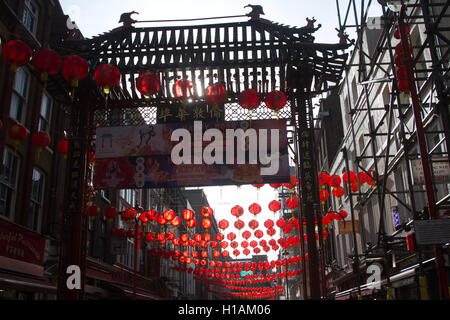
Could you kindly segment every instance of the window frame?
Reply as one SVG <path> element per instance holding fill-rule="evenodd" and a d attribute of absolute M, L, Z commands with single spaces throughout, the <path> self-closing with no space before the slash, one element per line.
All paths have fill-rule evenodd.
<path fill-rule="evenodd" d="M 39 111 L 38 131 L 44 131 L 50 134 L 51 126 L 51 122 L 54 103 L 53 99 L 45 90 L 42 95 L 40 113 Z M 42 114 L 44 102 L 44 97 L 48 98 L 47 99 L 47 116 L 46 116 Z M 41 126 L 43 125 L 44 127 Z"/>
<path fill-rule="evenodd" d="M 35 172 L 39 173 L 42 181 L 41 190 L 39 190 L 40 195 L 40 199 L 34 199 L 33 196 L 34 196 L 33 191 L 34 188 L 33 183 L 33 179 L 32 182 L 32 187 L 30 195 L 30 209 L 28 221 L 27 225 L 31 229 L 37 232 L 40 232 L 42 226 L 43 210 L 45 199 L 45 183 L 46 177 L 42 170 L 34 166 L 33 170 L 33 174 L 32 180 L 33 178 Z M 38 205 L 38 210 L 37 215 L 34 211 L 35 205 Z M 30 222 L 30 219 L 36 219 L 34 220 Z"/>
<path fill-rule="evenodd" d="M 15 164 L 14 185 L 7 185 L 2 178 L 4 177 L 0 175 L 0 184 L 3 188 L 3 186 L 11 192 L 10 198 L 5 200 L 9 201 L 9 214 L 7 215 L 0 214 L 0 216 L 11 221 L 13 221 L 15 217 L 16 198 L 17 194 L 19 178 L 20 170 L 20 157 L 15 154 L 9 148 L 5 147 L 3 153 L 2 165 L 4 168 L 5 157 L 8 152 L 14 160 L 15 159 L 16 163 Z"/>
<path fill-rule="evenodd" d="M 15 77 L 14 83 L 12 89 L 12 94 L 10 104 L 9 113 L 9 117 L 15 120 L 20 123 L 24 123 L 26 119 L 26 115 L 28 106 L 31 81 L 31 75 L 26 68 L 22 67 L 16 72 Z M 16 84 L 17 78 L 22 72 L 26 77 L 26 82 L 24 88 L 24 94 L 20 93 L 16 88 Z M 18 116 L 17 113 L 12 115 L 13 100 L 13 96 L 17 97 L 19 101 L 20 113 Z"/>
<path fill-rule="evenodd" d="M 24 5 L 22 17 L 22 23 L 29 32 L 35 36 L 37 35 L 38 27 L 39 16 L 40 10 L 39 6 L 37 2 L 32 0 L 24 0 Z M 25 20 L 25 17 L 31 17 L 33 20 L 32 24 L 29 29 L 28 25 Z M 34 6 L 35 12 L 33 12 L 33 8 L 30 6 Z"/>

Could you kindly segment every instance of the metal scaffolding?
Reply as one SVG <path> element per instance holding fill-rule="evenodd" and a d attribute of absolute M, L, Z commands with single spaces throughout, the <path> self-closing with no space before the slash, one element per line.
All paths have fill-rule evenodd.
<path fill-rule="evenodd" d="M 380 216 L 377 243 L 368 248 L 366 253 L 383 252 L 386 267 L 387 254 L 395 245 L 400 232 L 410 230 L 415 219 L 424 219 L 428 210 L 430 219 L 441 217 L 450 208 L 450 196 L 448 186 L 436 183 L 433 161 L 449 161 L 450 139 L 449 96 L 449 65 L 450 42 L 449 13 L 450 0 L 375 1 L 353 0 L 336 0 L 340 34 L 355 35 L 353 53 L 348 63 L 341 90 L 346 108 L 348 125 L 347 134 L 354 153 L 349 158 L 352 163 L 356 173 L 363 172 L 369 174 L 369 167 L 373 169 L 376 180 L 375 187 L 351 193 L 352 207 L 363 207 L 372 196 L 377 199 Z M 407 41 L 411 41 L 413 49 L 411 60 L 410 94 L 399 91 L 399 80 L 396 74 L 395 43 L 400 42 L 407 51 Z M 401 207 L 409 213 L 409 221 L 396 226 L 396 232 L 389 234 L 385 228 L 387 216 L 386 195 L 395 199 Z M 448 284 L 444 268 L 441 245 L 435 245 L 434 251 L 441 289 L 441 298 L 448 299 Z M 419 160 L 423 168 L 425 179 L 423 186 L 417 186 L 411 168 L 411 160 Z M 394 191 L 388 181 L 396 181 L 396 171 L 403 167 L 407 185 L 400 189 L 397 183 Z M 385 94 L 389 102 L 382 107 L 373 102 L 377 94 Z M 381 8 L 383 14 L 379 17 L 370 17 L 369 13 L 376 7 Z M 425 207 L 419 207 L 418 194 L 427 194 Z M 357 82 L 351 82 L 349 74 L 355 70 Z M 390 292 L 389 273 L 386 273 L 388 299 Z M 411 30 L 409 35 L 400 27 L 405 23 Z M 358 125 L 361 119 L 366 119 L 368 126 Z M 386 3 L 396 3 L 398 7 L 386 6 Z M 357 253 L 355 262 L 360 265 Z M 419 263 L 422 261 L 419 250 Z M 359 95 L 357 85 L 361 88 Z M 384 87 L 386 91 L 378 90 Z"/>

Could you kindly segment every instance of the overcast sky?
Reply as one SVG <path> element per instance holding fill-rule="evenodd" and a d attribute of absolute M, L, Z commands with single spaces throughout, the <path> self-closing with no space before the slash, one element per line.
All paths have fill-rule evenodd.
<path fill-rule="evenodd" d="M 185 0 L 159 1 L 137 0 L 120 1 L 116 0 L 60 0 L 64 11 L 76 22 L 85 37 L 89 38 L 116 28 L 121 14 L 125 12 L 136 11 L 140 13 L 132 17 L 137 20 L 163 20 L 186 19 L 244 15 L 250 12 L 250 8 L 244 8 L 247 4 L 262 5 L 265 15 L 261 16 L 269 20 L 286 25 L 301 27 L 306 25 L 306 18 L 315 18 L 322 27 L 314 34 L 316 42 L 329 43 L 337 43 L 339 39 L 335 28 L 339 27 L 337 13 L 336 0 L 262 0 L 249 2 L 240 0 Z M 232 226 L 236 218 L 230 215 L 230 209 L 235 205 L 241 205 L 245 210 L 245 214 L 241 219 L 247 224 L 253 217 L 248 211 L 249 205 L 254 202 L 260 203 L 263 209 L 262 213 L 258 216 L 261 231 L 267 231 L 263 224 L 265 220 L 275 216 L 268 209 L 267 205 L 272 200 L 277 199 L 277 193 L 268 185 L 258 191 L 251 186 L 243 186 L 239 188 L 234 186 L 205 188 L 205 192 L 211 205 L 215 211 L 217 221 L 226 217 L 230 222 L 230 228 L 226 230 L 225 234 L 232 231 L 238 233 Z M 247 16 L 233 19 L 223 19 L 188 22 L 154 23 L 139 24 L 140 27 L 151 26 L 216 23 L 247 21 Z M 380 11 L 377 1 L 373 1 L 373 15 L 377 15 Z M 272 250 L 269 255 L 269 261 L 278 258 Z M 345 7 L 349 0 L 339 0 L 341 6 Z M 281 235 L 279 230 L 274 238 L 278 239 Z M 265 240 L 271 239 L 266 235 Z M 242 254 L 237 258 L 243 258 Z M 233 249 L 229 248 L 230 254 Z M 242 248 L 238 248 L 242 253 Z M 244 239 L 240 238 L 239 242 Z M 248 226 L 244 230 L 248 230 Z"/>

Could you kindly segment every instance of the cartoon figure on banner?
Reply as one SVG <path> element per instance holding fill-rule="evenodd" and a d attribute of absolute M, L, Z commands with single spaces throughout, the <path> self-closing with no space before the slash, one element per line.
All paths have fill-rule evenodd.
<path fill-rule="evenodd" d="M 95 167 L 94 183 L 96 187 L 103 188 L 109 188 L 111 189 L 116 188 L 129 187 L 133 183 L 134 171 L 133 166 L 129 163 L 127 159 L 124 158 L 120 159 L 97 159 Z"/>
<path fill-rule="evenodd" d="M 156 134 L 154 131 L 154 127 L 152 126 L 148 126 L 147 130 L 139 130 L 140 138 L 140 142 L 138 146 L 140 146 L 142 145 L 144 141 L 143 141 L 145 136 L 149 136 L 148 137 L 145 142 L 145 145 L 148 145 L 150 141 Z"/>

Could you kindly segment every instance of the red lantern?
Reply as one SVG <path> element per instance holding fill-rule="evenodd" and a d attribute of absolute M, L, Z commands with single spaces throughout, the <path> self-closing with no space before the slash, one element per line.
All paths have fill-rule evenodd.
<path fill-rule="evenodd" d="M 282 186 L 284 184 L 280 183 L 271 183 L 273 184 L 269 184 L 272 188 L 276 189 Z"/>
<path fill-rule="evenodd" d="M 284 186 L 289 189 L 293 189 L 296 185 L 296 178 L 293 176 L 290 177 L 290 182 L 288 183 L 284 183 Z"/>
<path fill-rule="evenodd" d="M 190 220 L 186 221 L 186 224 L 188 228 L 194 228 L 197 224 L 197 220 L 195 219 Z"/>
<path fill-rule="evenodd" d="M 264 234 L 261 230 L 256 230 L 254 233 L 254 234 L 256 238 L 261 238 L 265 235 Z"/>
<path fill-rule="evenodd" d="M 11 139 L 13 139 L 15 144 L 18 145 L 20 141 L 25 139 L 27 136 L 28 135 L 27 130 L 25 127 L 19 124 L 15 124 L 8 128 L 8 133 Z"/>
<path fill-rule="evenodd" d="M 145 72 L 145 73 L 140 74 L 138 78 L 136 80 L 136 87 L 139 92 L 147 99 L 151 96 L 158 93 L 161 87 L 161 85 L 159 77 L 155 74 L 149 72 Z"/>
<path fill-rule="evenodd" d="M 173 87 L 173 91 L 175 99 L 181 100 L 183 105 L 185 105 L 186 104 L 188 99 L 192 98 L 193 94 L 193 89 L 194 85 L 192 81 L 186 79 L 183 79 L 176 81 Z"/>
<path fill-rule="evenodd" d="M 88 206 L 87 215 L 92 219 L 94 219 L 100 212 L 100 208 L 98 206 L 94 205 L 93 205 L 89 207 Z"/>
<path fill-rule="evenodd" d="M 290 221 L 288 221 L 290 226 L 295 227 L 298 229 L 299 223 L 298 219 L 294 217 L 293 217 L 288 220 Z"/>
<path fill-rule="evenodd" d="M 271 236 L 275 235 L 276 231 L 275 229 L 271 227 L 272 228 L 268 228 L 267 231 L 266 231 L 269 236 Z"/>
<path fill-rule="evenodd" d="M 209 229 L 211 227 L 212 223 L 210 219 L 206 218 L 202 220 L 201 224 L 204 229 Z"/>
<path fill-rule="evenodd" d="M 228 247 L 228 242 L 226 241 L 221 241 L 220 244 L 221 248 L 224 249 L 227 247 Z"/>
<path fill-rule="evenodd" d="M 50 143 L 50 137 L 47 132 L 43 131 L 39 131 L 41 132 L 36 132 L 32 134 L 32 136 L 31 140 L 33 145 L 37 146 L 38 150 L 38 158 L 43 149 L 43 148 L 47 147 Z"/>
<path fill-rule="evenodd" d="M 286 224 L 286 221 L 284 219 L 281 219 L 277 220 L 276 224 L 279 228 L 283 228 Z"/>
<path fill-rule="evenodd" d="M 110 64 L 102 64 L 95 70 L 94 77 L 96 82 L 98 86 L 102 87 L 103 91 L 105 95 L 105 107 L 107 107 L 108 98 L 110 91 L 110 89 L 117 85 L 120 81 L 121 74 L 118 68 Z"/>
<path fill-rule="evenodd" d="M 322 224 L 325 225 L 329 224 L 331 221 L 331 219 L 327 216 L 326 216 L 322 218 Z"/>
<path fill-rule="evenodd" d="M 242 234 L 242 237 L 245 239 L 249 239 L 251 237 L 251 233 L 247 230 L 248 231 L 244 231 Z"/>
<path fill-rule="evenodd" d="M 254 215 L 256 215 L 260 213 L 261 211 L 261 206 L 259 205 L 260 204 L 254 203 L 249 206 L 249 212 L 253 214 Z"/>
<path fill-rule="evenodd" d="M 231 209 L 231 214 L 234 216 L 239 217 L 243 215 L 244 211 L 244 210 L 241 206 L 237 205 L 235 206 Z"/>
<path fill-rule="evenodd" d="M 249 110 L 253 110 L 257 108 L 260 104 L 260 98 L 259 94 L 256 90 L 252 89 L 247 89 L 245 90 L 239 94 L 239 105 L 244 108 Z"/>
<path fill-rule="evenodd" d="M 48 50 L 44 49 L 36 52 L 33 57 L 33 63 L 36 70 L 40 72 L 40 76 L 42 81 L 47 81 L 49 75 L 54 75 L 58 73 L 60 69 L 62 62 L 61 58 L 57 52 L 53 50 Z"/>
<path fill-rule="evenodd" d="M 142 223 L 144 225 L 149 221 L 147 213 L 148 212 L 144 212 L 140 214 L 139 219 Z"/>
<path fill-rule="evenodd" d="M 219 240 L 219 242 L 223 240 L 224 240 L 225 237 L 224 236 L 222 233 L 217 233 L 215 237 L 218 242 Z"/>
<path fill-rule="evenodd" d="M 324 190 L 326 184 L 329 184 L 330 180 L 330 178 L 329 174 L 325 172 L 321 172 L 318 176 L 318 181 L 319 185 L 321 185 Z"/>
<path fill-rule="evenodd" d="M 30 60 L 32 52 L 29 46 L 23 42 L 19 40 L 11 40 L 2 45 L 2 55 L 5 63 L 11 65 L 11 69 L 13 72 L 17 72 L 18 68 L 26 65 Z"/>
<path fill-rule="evenodd" d="M 181 219 L 177 216 L 175 216 L 170 222 L 170 224 L 174 227 L 178 227 L 181 223 Z"/>
<path fill-rule="evenodd" d="M 274 200 L 269 203 L 269 210 L 275 213 L 276 212 L 280 210 L 281 208 L 281 203 L 279 201 L 275 200 Z"/>
<path fill-rule="evenodd" d="M 298 207 L 298 201 L 296 197 L 292 197 L 292 195 L 290 198 L 286 199 L 285 203 L 287 207 L 291 209 L 296 209 L 294 208 Z"/>
<path fill-rule="evenodd" d="M 346 183 L 350 182 L 351 183 L 357 181 L 357 177 L 355 173 L 352 171 L 348 171 L 350 172 L 344 172 L 342 177 L 344 182 Z"/>
<path fill-rule="evenodd" d="M 400 31 L 398 27 L 394 33 L 394 38 L 399 40 L 401 39 L 400 35 Z M 404 25 L 404 31 L 406 35 L 409 35 L 410 33 L 410 27 L 408 25 Z"/>
<path fill-rule="evenodd" d="M 68 140 L 59 140 L 57 144 L 57 151 L 62 154 L 64 154 L 64 158 L 67 158 L 68 148 Z"/>
<path fill-rule="evenodd" d="M 168 220 L 166 221 L 171 221 L 176 215 L 174 211 L 170 209 L 165 211 L 164 210 L 163 215 L 164 219 Z"/>
<path fill-rule="evenodd" d="M 229 224 L 229 222 L 225 219 L 223 219 L 219 221 L 218 225 L 220 229 L 224 229 L 223 230 L 228 228 Z"/>
<path fill-rule="evenodd" d="M 198 242 L 202 241 L 203 238 L 201 234 L 197 234 L 194 236 L 194 240 Z"/>
<path fill-rule="evenodd" d="M 332 175 L 329 180 L 329 185 L 332 187 L 336 187 L 340 185 L 342 180 L 341 179 L 339 175 Z"/>
<path fill-rule="evenodd" d="M 205 93 L 205 101 L 209 104 L 215 105 L 224 104 L 226 101 L 227 96 L 226 91 L 224 86 L 220 84 L 211 84 L 206 88 Z"/>
<path fill-rule="evenodd" d="M 241 220 L 238 219 L 234 224 L 235 228 L 239 230 L 243 228 L 245 225 L 245 223 Z"/>
<path fill-rule="evenodd" d="M 270 219 L 269 219 L 264 222 L 264 226 L 269 229 L 269 228 L 273 228 L 274 226 L 274 221 Z"/>
<path fill-rule="evenodd" d="M 182 214 L 183 219 L 187 221 L 192 219 L 194 218 L 194 214 L 193 210 L 187 209 L 183 211 Z"/>
<path fill-rule="evenodd" d="M 161 225 L 165 225 L 167 222 L 167 221 L 164 217 L 163 215 L 159 215 L 157 219 L 157 223 Z"/>
<path fill-rule="evenodd" d="M 62 75 L 67 81 L 71 81 L 71 85 L 73 88 L 78 87 L 78 82 L 83 79 L 87 77 L 89 68 L 87 62 L 82 58 L 78 56 L 70 56 L 63 60 L 62 67 Z"/>
<path fill-rule="evenodd" d="M 287 100 L 286 96 L 283 92 L 275 90 L 266 95 L 265 101 L 266 107 L 277 112 L 281 109 L 286 106 Z"/>
<path fill-rule="evenodd" d="M 254 230 L 254 229 L 258 228 L 259 224 L 260 223 L 256 220 L 251 220 L 249 223 L 249 227 Z"/>
<path fill-rule="evenodd" d="M 341 197 L 345 194 L 345 190 L 342 186 L 338 186 L 338 187 L 333 188 L 332 193 L 335 197 L 337 197 L 340 202 Z"/>
<path fill-rule="evenodd" d="M 287 224 L 283 227 L 283 232 L 286 233 L 290 233 L 292 229 L 291 225 Z"/>
<path fill-rule="evenodd" d="M 117 216 L 117 212 L 116 208 L 112 207 L 110 207 L 104 211 L 104 216 L 107 220 L 111 221 Z"/>
<path fill-rule="evenodd" d="M 345 219 L 348 215 L 347 211 L 343 210 L 340 210 L 338 213 L 339 216 L 343 219 Z"/>
<path fill-rule="evenodd" d="M 227 239 L 231 241 L 235 240 L 236 236 L 236 234 L 232 232 L 230 232 L 229 234 L 228 232 Z"/>
<path fill-rule="evenodd" d="M 254 248 L 258 245 L 257 241 L 253 240 L 250 242 L 250 246 Z"/>
<path fill-rule="evenodd" d="M 244 255 L 249 255 L 250 254 L 250 250 L 246 248 L 246 249 L 243 250 Z"/>
<path fill-rule="evenodd" d="M 358 176 L 360 184 L 362 184 L 366 183 L 369 177 L 365 172 L 359 172 Z"/>
<path fill-rule="evenodd" d="M 206 206 L 201 209 L 201 214 L 204 218 L 208 218 L 213 215 L 213 209 L 209 207 Z"/>
<path fill-rule="evenodd" d="M 180 236 L 180 240 L 183 242 L 185 242 L 189 241 L 189 235 L 187 234 L 183 234 Z"/>
<path fill-rule="evenodd" d="M 227 250 L 223 250 L 225 251 L 222 251 L 222 256 L 226 258 L 227 257 L 229 256 L 229 252 Z"/>

